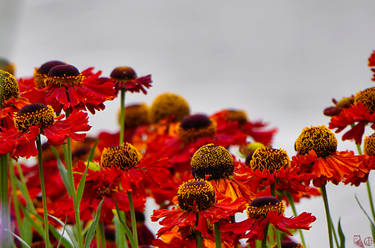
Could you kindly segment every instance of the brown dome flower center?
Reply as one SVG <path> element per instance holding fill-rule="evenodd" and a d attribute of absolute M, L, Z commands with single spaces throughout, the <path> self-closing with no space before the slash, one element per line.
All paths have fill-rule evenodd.
<path fill-rule="evenodd" d="M 371 113 L 373 113 L 375 110 L 375 87 L 372 87 L 359 92 L 355 95 L 354 99 L 354 103 L 357 104 L 358 102 L 362 102 L 367 108 L 370 112 Z"/>
<path fill-rule="evenodd" d="M 184 118 L 181 122 L 178 128 L 177 133 L 181 140 L 185 142 L 191 142 L 195 140 L 200 137 L 205 137 L 214 135 L 216 131 L 216 123 L 210 120 L 208 116 L 203 114 L 195 114 Z"/>
<path fill-rule="evenodd" d="M 295 149 L 299 155 L 306 155 L 309 151 L 314 150 L 319 157 L 326 157 L 330 155 L 336 151 L 337 147 L 337 140 L 335 136 L 331 130 L 324 126 L 320 126 L 318 127 L 312 127 L 308 128 L 308 127 L 304 128 L 302 132 L 297 139 L 295 143 Z"/>
<path fill-rule="evenodd" d="M 0 106 L 2 106 L 3 102 L 13 97 L 17 97 L 19 92 L 19 89 L 17 81 L 15 77 L 11 74 L 3 70 L 0 70 Z"/>
<path fill-rule="evenodd" d="M 57 60 L 51 60 L 53 61 L 49 61 L 43 64 L 39 67 L 37 71 L 38 73 L 48 75 L 49 72 L 51 68 L 55 67 L 53 66 L 61 65 L 65 65 L 65 63 Z"/>
<path fill-rule="evenodd" d="M 227 120 L 232 121 L 236 121 L 240 124 L 243 124 L 247 122 L 248 120 L 248 118 L 246 112 L 241 110 L 234 110 L 230 109 L 229 111 L 228 109 Z"/>
<path fill-rule="evenodd" d="M 270 211 L 274 211 L 278 213 L 279 214 L 283 214 L 285 210 L 285 205 L 276 198 L 272 196 L 262 196 L 264 197 L 259 197 L 255 199 L 249 204 L 248 204 L 246 209 L 248 217 L 256 219 L 260 218 L 268 216 L 267 215 Z"/>
<path fill-rule="evenodd" d="M 172 117 L 172 121 L 180 121 L 184 118 L 190 114 L 190 109 L 188 104 L 186 100 L 182 97 L 176 94 L 172 93 L 165 93 L 156 97 L 152 104 L 150 111 L 150 118 L 153 123 L 156 123 L 160 121 L 169 117 Z"/>
<path fill-rule="evenodd" d="M 54 121 L 54 112 L 53 108 L 49 105 L 45 106 L 44 104 L 38 103 L 34 103 L 32 104 L 26 105 L 19 110 L 14 116 L 15 127 L 21 132 L 29 131 L 27 130 L 32 126 L 37 126 L 41 128 L 47 128 L 53 125 Z"/>
<path fill-rule="evenodd" d="M 103 150 L 101 158 L 101 166 L 104 167 L 117 167 L 122 169 L 123 170 L 127 170 L 131 168 L 133 168 L 138 164 L 141 159 L 141 155 L 134 146 L 128 143 L 122 144 L 124 145 L 105 148 Z"/>
<path fill-rule="evenodd" d="M 137 104 L 129 105 L 125 107 L 125 127 L 128 128 L 136 128 L 136 127 L 149 124 L 149 109 L 147 105 L 143 103 L 141 104 Z M 118 116 L 120 122 L 120 110 Z"/>
<path fill-rule="evenodd" d="M 56 65 L 50 68 L 50 69 L 46 78 L 45 79 L 45 84 L 57 87 L 74 85 L 78 85 L 82 83 L 84 76 L 80 73 L 78 69 L 72 65 L 67 64 L 64 64 L 60 65 Z"/>
<path fill-rule="evenodd" d="M 115 67 L 117 68 L 113 69 L 110 75 L 111 78 L 118 81 L 123 81 L 135 79 L 137 78 L 137 75 L 135 71 L 130 67 L 125 66 L 121 66 L 119 67 Z"/>
<path fill-rule="evenodd" d="M 212 144 L 208 144 L 199 148 L 194 154 L 191 160 L 191 165 L 192 173 L 195 178 L 199 178 L 204 179 L 208 175 L 210 176 L 209 179 L 215 179 L 226 178 L 232 175 L 234 171 L 234 160 L 232 156 L 228 150 L 223 147 Z"/>
<path fill-rule="evenodd" d="M 0 58 L 0 70 L 2 70 L 7 72 L 13 75 L 14 75 L 15 71 L 15 65 L 8 60 L 9 59 L 4 58 Z"/>
<path fill-rule="evenodd" d="M 201 179 L 196 180 L 190 180 L 180 185 L 177 192 L 178 198 L 178 202 L 181 209 L 188 211 L 193 211 L 195 212 L 207 209 L 213 206 L 216 200 L 215 195 L 215 191 L 210 183 Z"/>
<path fill-rule="evenodd" d="M 277 171 L 282 168 L 286 168 L 286 167 L 290 166 L 290 162 L 289 157 L 286 151 L 282 149 L 275 149 L 267 147 L 259 147 L 254 152 L 250 161 L 250 167 L 254 170 L 262 170 L 260 171 L 266 170 L 272 173 L 272 172 Z"/>
<path fill-rule="evenodd" d="M 365 137 L 364 142 L 364 153 L 367 155 L 371 156 L 375 156 L 375 133 L 371 135 Z"/>

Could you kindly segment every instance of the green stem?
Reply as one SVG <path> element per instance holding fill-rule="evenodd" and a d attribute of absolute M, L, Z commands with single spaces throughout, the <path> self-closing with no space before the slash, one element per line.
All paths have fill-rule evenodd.
<path fill-rule="evenodd" d="M 40 133 L 37 137 L 36 141 L 38 153 L 38 165 L 40 181 L 42 194 L 43 211 L 44 223 L 44 237 L 45 243 L 47 248 L 49 247 L 49 232 L 48 217 L 47 204 L 46 200 L 47 196 L 46 195 L 44 178 L 43 169 L 42 150 Z"/>
<path fill-rule="evenodd" d="M 125 88 L 123 88 L 121 89 L 120 102 L 120 145 L 122 145 L 124 141 L 125 127 L 125 95 L 126 91 Z"/>
<path fill-rule="evenodd" d="M 332 248 L 333 248 L 333 244 L 332 229 L 332 225 L 331 216 L 329 208 L 328 200 L 326 190 L 326 188 L 324 184 L 322 187 L 321 185 L 321 190 L 323 198 L 326 215 L 327 225 L 328 229 L 329 241 L 329 247 Z"/>
<path fill-rule="evenodd" d="M 275 183 L 272 183 L 271 186 L 271 195 L 275 197 L 276 193 L 275 195 L 276 192 L 275 187 Z"/>
<path fill-rule="evenodd" d="M 268 232 L 269 224 L 267 224 L 264 230 L 264 237 L 262 241 L 262 248 L 267 248 L 267 240 Z"/>
<path fill-rule="evenodd" d="M 138 248 L 138 239 L 137 232 L 136 219 L 134 206 L 132 198 L 132 195 L 130 191 L 128 190 L 127 189 L 127 194 L 129 203 L 131 219 L 131 223 L 133 236 L 134 241 L 136 245 L 137 246 L 133 248 Z"/>
<path fill-rule="evenodd" d="M 10 226 L 9 205 L 8 184 L 8 172 L 9 168 L 8 161 L 8 154 L 4 154 L 0 156 L 0 162 L 1 160 L 0 167 L 0 177 L 1 181 L 0 185 L 1 197 L 1 214 L 0 223 L 4 224 L 3 225 L 3 229 L 0 232 L 0 233 L 4 233 L 1 236 L 5 237 L 4 244 L 5 247 L 10 247 L 10 243 L 9 234 L 5 232 L 5 229 L 10 230 Z"/>
<path fill-rule="evenodd" d="M 281 241 L 281 235 L 280 231 L 276 229 L 276 226 L 275 228 L 277 243 L 277 247 L 281 247 L 282 248 Z"/>
<path fill-rule="evenodd" d="M 219 226 L 219 222 L 215 222 L 214 224 L 214 228 L 215 238 L 216 248 L 221 248 L 221 234 Z"/>
<path fill-rule="evenodd" d="M 203 239 L 200 232 L 196 230 L 195 233 L 196 243 L 196 247 L 199 248 L 203 248 Z"/>
<path fill-rule="evenodd" d="M 290 205 L 292 209 L 293 214 L 296 218 L 298 215 L 295 205 L 294 201 L 291 194 L 288 192 L 287 191 L 286 195 L 288 199 Z M 307 248 L 304 238 L 303 233 L 301 229 L 298 229 L 298 231 L 300 235 L 302 244 L 303 244 L 303 247 Z"/>
<path fill-rule="evenodd" d="M 97 234 L 99 243 L 98 241 L 98 247 L 101 248 L 106 248 L 106 244 L 105 231 L 104 224 L 103 222 L 99 222 L 98 229 L 99 232 Z"/>

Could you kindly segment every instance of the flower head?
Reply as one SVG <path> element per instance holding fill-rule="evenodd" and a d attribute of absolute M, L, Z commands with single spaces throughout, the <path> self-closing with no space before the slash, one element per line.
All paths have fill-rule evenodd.
<path fill-rule="evenodd" d="M 8 100 L 13 97 L 17 97 L 19 93 L 19 89 L 17 81 L 15 77 L 11 74 L 3 70 L 0 70 L 0 107 L 3 105 L 4 101 Z"/>
<path fill-rule="evenodd" d="M 278 213 L 279 214 L 283 214 L 285 210 L 285 205 L 276 198 L 272 196 L 263 196 L 255 199 L 249 204 L 247 205 L 246 209 L 248 217 L 251 218 L 257 219 L 261 218 L 265 218 L 270 211 L 273 211 Z"/>
<path fill-rule="evenodd" d="M 127 170 L 131 168 L 134 168 L 139 162 L 141 158 L 141 155 L 134 146 L 128 143 L 123 144 L 123 145 L 106 148 L 103 150 L 101 158 L 101 166 L 104 167 L 117 167 L 123 170 Z"/>
<path fill-rule="evenodd" d="M 304 128 L 302 132 L 297 139 L 295 143 L 295 148 L 298 154 L 304 155 L 308 153 L 309 151 L 314 150 L 319 157 L 326 157 L 330 155 L 336 151 L 337 147 L 337 140 L 335 136 L 332 131 L 330 131 L 327 127 L 323 126 L 313 127 L 308 128 L 308 127 Z"/>
<path fill-rule="evenodd" d="M 207 115 L 201 114 L 195 114 L 186 117 L 182 120 L 177 130 L 177 135 L 178 133 L 179 138 L 185 142 L 191 142 L 195 140 L 200 137 L 211 137 L 215 134 L 216 130 L 216 123 L 210 119 Z"/>
<path fill-rule="evenodd" d="M 212 144 L 208 144 L 199 148 L 194 154 L 191 160 L 191 166 L 192 172 L 195 178 L 205 178 L 207 174 L 210 176 L 210 180 L 215 179 L 226 178 L 232 175 L 234 170 L 234 160 L 232 156 L 228 150 L 221 146 L 216 145 Z"/>
<path fill-rule="evenodd" d="M 182 97 L 176 94 L 172 93 L 165 93 L 156 97 L 153 102 L 150 111 L 150 116 L 152 123 L 156 123 L 164 119 L 171 117 L 173 121 L 180 121 L 184 118 L 190 114 L 190 109 L 188 104 L 186 100 Z"/>
<path fill-rule="evenodd" d="M 14 116 L 14 120 L 15 126 L 20 132 L 28 131 L 31 126 L 37 126 L 41 129 L 51 127 L 54 123 L 54 110 L 50 105 L 46 106 L 40 103 L 34 103 L 32 104 L 26 105 L 19 110 Z"/>
<path fill-rule="evenodd" d="M 15 75 L 15 65 L 9 61 L 10 60 L 4 58 L 0 58 L 0 70 L 6 71 L 7 72 L 13 75 Z"/>
<path fill-rule="evenodd" d="M 375 134 L 371 134 L 373 135 L 366 136 L 364 140 L 364 153 L 367 155 L 371 156 L 375 156 Z"/>
<path fill-rule="evenodd" d="M 151 75 L 144 76 L 142 77 L 138 77 L 134 69 L 130 67 L 126 66 L 120 66 L 113 69 L 110 75 L 111 79 L 115 82 L 115 85 L 117 92 L 122 88 L 126 89 L 127 91 L 134 92 L 138 92 L 142 91 L 145 95 L 147 93 L 146 89 L 151 87 L 152 80 L 151 79 Z"/>
<path fill-rule="evenodd" d="M 53 61 L 49 61 L 43 64 L 38 68 L 37 67 L 34 71 L 34 78 L 35 86 L 40 89 L 46 87 L 46 83 L 48 75 L 49 72 L 52 67 L 59 65 L 65 65 L 65 63 L 57 60 L 51 60 Z"/>
<path fill-rule="evenodd" d="M 83 76 L 75 66 L 67 64 L 64 64 L 60 65 L 56 65 L 51 68 L 48 73 L 46 83 L 48 85 L 58 87 L 74 85 L 80 85 L 83 81 L 84 76 Z"/>
<path fill-rule="evenodd" d="M 354 98 L 354 104 L 356 104 L 359 102 L 360 102 L 365 105 L 370 112 L 370 113 L 374 113 L 375 109 L 375 87 L 371 87 L 373 88 L 368 88 L 357 93 Z"/>
<path fill-rule="evenodd" d="M 149 124 L 149 110 L 148 106 L 144 103 L 140 103 L 142 104 L 132 104 L 125 107 L 125 127 L 133 129 L 137 127 Z"/>
<path fill-rule="evenodd" d="M 216 200 L 215 195 L 215 191 L 210 183 L 202 179 L 196 180 L 190 180 L 186 182 L 179 186 L 177 194 L 178 198 L 179 207 L 184 210 L 189 211 L 199 211 L 207 209 L 213 206 Z"/>
<path fill-rule="evenodd" d="M 254 170 L 262 170 L 260 171 L 266 170 L 270 172 L 277 171 L 281 168 L 285 168 L 289 166 L 290 162 L 289 157 L 286 151 L 282 149 L 275 149 L 267 147 L 259 147 L 259 148 L 255 150 L 250 161 L 250 167 Z"/>

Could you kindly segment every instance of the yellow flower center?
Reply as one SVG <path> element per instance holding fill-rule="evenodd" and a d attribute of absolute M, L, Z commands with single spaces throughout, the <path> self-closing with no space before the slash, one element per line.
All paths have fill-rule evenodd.
<path fill-rule="evenodd" d="M 19 110 L 14 116 L 14 120 L 15 126 L 20 132 L 28 131 L 31 126 L 37 126 L 41 128 L 47 128 L 53 125 L 54 121 L 54 112 L 53 108 L 49 105 L 45 106 L 44 104 L 38 103 L 34 103 L 32 104 L 26 105 Z"/>
<path fill-rule="evenodd" d="M 193 211 L 195 212 L 207 209 L 213 206 L 216 200 L 215 195 L 215 191 L 210 183 L 202 179 L 198 179 L 196 180 L 190 180 L 180 185 L 177 192 L 178 198 L 178 202 L 181 209 L 188 211 Z"/>
<path fill-rule="evenodd" d="M 121 168 L 123 170 L 127 170 L 134 167 L 138 164 L 141 159 L 141 155 L 134 146 L 128 143 L 122 144 L 124 145 L 105 148 L 103 150 L 101 158 L 101 166 L 104 167 L 113 167 L 113 166 Z"/>
<path fill-rule="evenodd" d="M 149 109 L 146 104 L 142 103 L 143 104 L 136 104 L 130 105 L 125 107 L 125 127 L 128 128 L 136 128 L 136 127 L 144 125 L 149 124 Z M 118 119 L 120 123 L 120 110 L 119 112 Z"/>
<path fill-rule="evenodd" d="M 152 104 L 150 111 L 150 118 L 153 123 L 156 123 L 171 116 L 173 121 L 180 121 L 184 118 L 190 114 L 190 109 L 188 104 L 186 100 L 182 97 L 176 94 L 172 93 L 165 93 L 156 97 Z"/>
<path fill-rule="evenodd" d="M 248 118 L 246 112 L 241 110 L 228 110 L 227 119 L 230 121 L 236 121 L 240 124 L 243 124 L 247 122 L 248 120 Z"/>
<path fill-rule="evenodd" d="M 364 153 L 370 156 L 375 156 L 375 133 L 369 136 L 366 136 L 364 140 Z"/>
<path fill-rule="evenodd" d="M 295 143 L 295 149 L 299 155 L 306 155 L 309 151 L 314 150 L 319 157 L 326 157 L 330 155 L 336 151 L 337 147 L 337 140 L 333 132 L 323 125 L 323 126 L 316 127 L 304 128 L 302 132 L 297 139 Z"/>
<path fill-rule="evenodd" d="M 15 65 L 8 60 L 4 58 L 0 58 L 0 70 L 6 71 L 7 72 L 13 75 L 15 74 Z"/>
<path fill-rule="evenodd" d="M 375 110 L 375 87 L 372 87 L 359 92 L 355 95 L 354 99 L 354 103 L 357 104 L 358 102 L 362 102 L 367 108 L 370 112 L 371 113 L 373 113 Z"/>
<path fill-rule="evenodd" d="M 348 108 L 352 105 L 354 101 L 354 97 L 352 96 L 350 97 L 344 97 L 341 99 L 336 103 L 336 107 L 341 108 Z"/>
<path fill-rule="evenodd" d="M 79 85 L 81 84 L 84 78 L 84 77 L 75 66 L 64 64 L 62 65 L 57 65 L 52 67 L 49 71 L 47 76 L 45 80 L 45 84 L 48 85 L 58 87 L 66 86 Z"/>
<path fill-rule="evenodd" d="M 3 70 L 0 70 L 0 106 L 2 106 L 3 102 L 13 97 L 17 97 L 19 92 L 19 89 L 17 81 L 15 77 L 11 74 Z"/>
<path fill-rule="evenodd" d="M 115 67 L 117 68 L 113 69 L 110 75 L 111 78 L 116 81 L 121 81 L 125 82 L 126 80 L 130 80 L 138 78 L 136 73 L 131 67 L 125 66 L 121 66 L 119 67 Z"/>
<path fill-rule="evenodd" d="M 34 81 L 37 88 L 42 89 L 40 88 L 44 88 L 47 86 L 46 82 L 48 77 L 48 73 L 51 68 L 58 65 L 65 65 L 65 63 L 60 61 L 54 60 L 53 61 L 49 61 L 43 64 L 38 68 L 37 67 L 34 71 Z"/>
<path fill-rule="evenodd" d="M 208 118 L 209 117 L 203 114 L 195 114 L 184 118 L 181 122 L 177 130 L 177 133 L 181 140 L 182 140 L 187 143 L 195 141 L 197 138 L 202 137 L 209 137 L 214 135 L 216 131 L 216 123 Z"/>
<path fill-rule="evenodd" d="M 191 160 L 191 165 L 192 173 L 195 178 L 205 178 L 207 174 L 210 176 L 209 180 L 214 179 L 226 178 L 232 175 L 234 170 L 234 160 L 232 156 L 228 150 L 223 147 L 212 144 L 208 144 L 199 148 L 194 154 Z"/>
<path fill-rule="evenodd" d="M 275 149 L 267 147 L 260 147 L 255 150 L 255 151 L 252 156 L 250 162 L 250 167 L 254 170 L 262 170 L 260 171 L 266 170 L 270 172 L 278 171 L 281 168 L 285 168 L 289 166 L 290 164 L 290 160 L 288 155 L 286 151 L 282 149 Z"/>
<path fill-rule="evenodd" d="M 285 210 L 285 205 L 276 198 L 272 196 L 265 196 L 263 197 L 259 197 L 255 199 L 249 204 L 248 204 L 246 208 L 248 217 L 251 218 L 257 219 L 266 217 L 269 212 L 272 211 L 276 212 L 280 214 L 283 214 Z"/>

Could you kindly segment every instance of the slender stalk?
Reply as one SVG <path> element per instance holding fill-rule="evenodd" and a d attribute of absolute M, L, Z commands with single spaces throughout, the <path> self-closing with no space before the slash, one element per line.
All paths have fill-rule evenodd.
<path fill-rule="evenodd" d="M 215 222 L 214 224 L 214 228 L 215 238 L 216 248 L 221 248 L 221 234 L 219 226 L 220 226 L 219 222 Z"/>
<path fill-rule="evenodd" d="M 4 154 L 0 156 L 0 162 L 1 160 L 0 167 L 0 177 L 1 181 L 0 185 L 1 197 L 1 213 L 0 224 L 2 224 L 2 230 L 0 230 L 2 234 L 1 236 L 5 237 L 4 244 L 5 247 L 10 247 L 10 241 L 9 234 L 4 231 L 6 230 L 10 230 L 9 204 L 8 185 L 8 172 L 9 168 L 8 161 L 8 154 Z"/>
<path fill-rule="evenodd" d="M 195 231 L 196 245 L 197 248 L 203 248 L 203 239 L 200 232 L 199 231 Z"/>
<path fill-rule="evenodd" d="M 264 237 L 262 241 L 262 248 L 267 248 L 267 240 L 268 232 L 269 224 L 267 224 L 264 230 Z"/>
<path fill-rule="evenodd" d="M 134 206 L 132 198 L 132 195 L 130 191 L 128 189 L 127 191 L 128 199 L 129 203 L 131 219 L 132 232 L 135 244 L 136 244 L 136 247 L 133 248 L 137 248 L 138 246 L 138 239 L 137 232 L 136 219 Z"/>
<path fill-rule="evenodd" d="M 277 243 L 277 247 L 282 247 L 281 242 L 281 235 L 280 231 L 275 228 Z"/>
<path fill-rule="evenodd" d="M 122 145 L 124 141 L 125 127 L 125 95 L 126 91 L 125 88 L 122 88 L 120 92 L 121 92 L 120 99 L 120 145 Z"/>
<path fill-rule="evenodd" d="M 275 183 L 272 183 L 270 187 L 271 187 L 271 195 L 275 197 L 276 193 L 275 195 L 276 192 L 275 187 Z"/>
<path fill-rule="evenodd" d="M 46 247 L 48 248 L 50 243 L 49 238 L 49 233 L 48 216 L 46 198 L 45 182 L 44 181 L 43 167 L 42 152 L 41 140 L 40 133 L 37 137 L 36 141 L 38 153 L 38 165 L 40 181 L 42 194 L 43 211 L 44 223 L 44 238 Z"/>
<path fill-rule="evenodd" d="M 23 237 L 23 228 L 21 214 L 20 216 L 19 203 L 17 193 L 17 188 L 15 178 L 15 174 L 14 167 L 12 163 L 10 163 L 9 168 L 10 174 L 10 178 L 12 193 L 13 202 L 14 210 L 16 217 L 17 226 L 19 229 L 19 233 L 22 239 Z M 23 247 L 25 247 L 24 245 Z"/>
<path fill-rule="evenodd" d="M 370 208 L 373 220 L 375 223 L 375 210 L 373 200 L 371 188 L 369 180 L 369 178 L 366 183 L 367 192 L 370 206 Z M 359 155 L 360 155 L 364 154 L 362 153 L 361 146 L 358 144 L 356 144 L 357 150 Z"/>
<path fill-rule="evenodd" d="M 101 248 L 106 248 L 106 242 L 105 233 L 104 224 L 103 222 L 99 222 L 98 229 L 99 233 L 97 233 L 99 241 L 98 243 L 98 247 Z"/>
<path fill-rule="evenodd" d="M 321 190 L 323 198 L 326 215 L 327 225 L 328 229 L 329 241 L 329 247 L 332 248 L 333 248 L 333 244 L 332 229 L 332 225 L 331 216 L 329 208 L 328 200 L 326 190 L 326 188 L 324 184 L 321 188 Z"/>
<path fill-rule="evenodd" d="M 289 201 L 289 203 L 292 209 L 293 215 L 296 217 L 298 214 L 295 206 L 294 201 L 290 193 L 288 192 L 287 191 L 286 195 Z M 301 241 L 302 243 L 305 248 L 307 247 L 304 239 L 303 233 L 301 229 L 298 229 L 299 235 L 300 233 Z"/>

